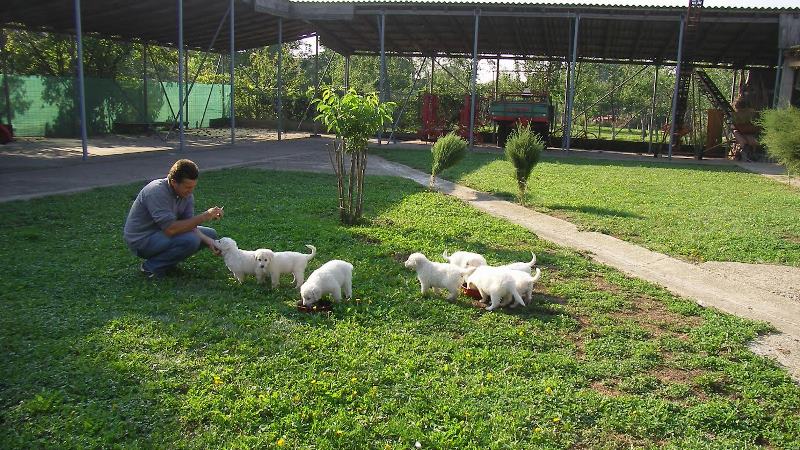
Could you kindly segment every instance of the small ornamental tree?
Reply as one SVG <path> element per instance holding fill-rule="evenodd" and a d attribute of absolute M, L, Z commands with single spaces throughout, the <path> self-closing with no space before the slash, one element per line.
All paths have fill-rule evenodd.
<path fill-rule="evenodd" d="M 514 176 L 517 182 L 518 190 L 518 200 L 520 204 L 524 204 L 525 194 L 529 177 L 533 169 L 540 159 L 541 153 L 544 149 L 544 144 L 541 137 L 536 133 L 531 130 L 529 125 L 524 126 L 518 126 L 512 133 L 506 143 L 505 150 L 506 159 L 513 165 L 515 171 Z"/>
<path fill-rule="evenodd" d="M 435 177 L 443 171 L 453 166 L 463 159 L 466 154 L 467 142 L 459 136 L 452 132 L 444 136 L 439 138 L 434 144 L 431 149 L 432 155 L 432 165 L 430 183 L 430 188 L 433 189 L 435 182 Z"/>
<path fill-rule="evenodd" d="M 336 140 L 329 154 L 337 179 L 340 218 L 343 223 L 348 225 L 356 223 L 362 215 L 363 205 L 364 176 L 366 168 L 367 149 L 368 139 L 376 134 L 387 122 L 391 122 L 392 114 L 395 104 L 392 102 L 380 103 L 375 93 L 359 95 L 352 89 L 341 96 L 327 86 L 319 99 L 314 100 L 318 114 L 316 119 L 321 120 L 329 132 L 336 134 Z M 348 156 L 350 160 L 349 171 L 344 162 Z"/>
<path fill-rule="evenodd" d="M 786 167 L 789 173 L 795 175 L 800 173 L 800 109 L 793 107 L 783 109 L 770 109 L 762 112 L 758 124 L 763 130 L 760 140 L 765 147 L 769 156 Z"/>

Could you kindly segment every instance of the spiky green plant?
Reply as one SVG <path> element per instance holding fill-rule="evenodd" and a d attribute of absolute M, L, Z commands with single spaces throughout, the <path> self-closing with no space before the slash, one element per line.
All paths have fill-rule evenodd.
<path fill-rule="evenodd" d="M 525 194 L 528 180 L 533 169 L 539 161 L 544 145 L 542 138 L 536 133 L 531 130 L 530 126 L 518 126 L 512 133 L 506 142 L 505 151 L 506 158 L 513 166 L 515 171 L 514 175 L 519 191 L 518 198 L 519 204 L 524 204 Z"/>
<path fill-rule="evenodd" d="M 434 188 L 435 179 L 436 175 L 453 166 L 463 159 L 466 154 L 467 142 L 455 133 L 452 132 L 440 138 L 434 143 L 431 149 L 432 155 L 432 163 L 430 183 L 430 187 Z"/>
<path fill-rule="evenodd" d="M 800 109 L 793 107 L 782 109 L 772 109 L 763 111 L 760 120 L 756 121 L 763 129 L 760 141 L 766 148 L 768 154 L 787 168 L 790 174 L 800 174 Z"/>

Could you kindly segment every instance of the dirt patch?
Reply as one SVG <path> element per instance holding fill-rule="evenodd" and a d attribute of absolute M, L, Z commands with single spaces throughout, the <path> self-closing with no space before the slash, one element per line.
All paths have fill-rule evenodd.
<path fill-rule="evenodd" d="M 748 283 L 766 291 L 795 302 L 800 302 L 800 267 L 762 264 L 752 264 L 733 262 L 721 262 L 711 261 L 701 265 L 702 269 L 730 280 L 740 282 L 744 280 Z"/>
<path fill-rule="evenodd" d="M 616 385 L 610 385 L 612 384 L 607 382 L 601 381 L 593 381 L 590 385 L 591 388 L 601 394 L 610 397 L 616 397 L 622 395 L 622 392 L 616 389 Z"/>

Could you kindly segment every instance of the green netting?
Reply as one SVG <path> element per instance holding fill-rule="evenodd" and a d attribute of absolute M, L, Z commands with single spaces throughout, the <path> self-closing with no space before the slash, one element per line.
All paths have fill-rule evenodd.
<path fill-rule="evenodd" d="M 80 135 L 77 102 L 77 87 L 75 78 L 36 76 L 9 76 L 8 81 L 12 120 L 15 134 L 21 136 L 75 137 Z M 178 83 L 164 83 L 163 88 L 159 82 L 147 80 L 147 110 L 145 115 L 144 86 L 142 80 L 119 80 L 95 78 L 85 78 L 86 92 L 87 126 L 89 134 L 100 134 L 112 132 L 114 122 L 131 123 L 154 122 L 168 122 L 172 120 L 172 111 L 178 111 Z M 209 120 L 227 116 L 229 85 L 196 83 L 191 91 L 184 119 L 190 127 L 208 127 Z M 0 95 L 0 112 L 1 122 L 6 123 L 6 95 Z"/>

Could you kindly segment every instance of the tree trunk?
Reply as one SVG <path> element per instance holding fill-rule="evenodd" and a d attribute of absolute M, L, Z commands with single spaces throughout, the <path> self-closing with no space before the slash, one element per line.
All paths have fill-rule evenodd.
<path fill-rule="evenodd" d="M 350 167 L 348 183 L 348 188 L 347 211 L 348 219 L 347 224 L 350 225 L 354 223 L 355 214 L 354 201 L 353 203 L 354 195 L 354 190 L 356 187 L 355 171 L 357 163 L 356 164 L 357 151 L 353 151 L 351 154 Z"/>
<path fill-rule="evenodd" d="M 361 218 L 363 211 L 363 201 L 364 183 L 366 167 L 367 152 L 365 150 L 360 152 L 360 157 L 358 181 L 358 200 L 356 218 L 357 220 Z"/>

